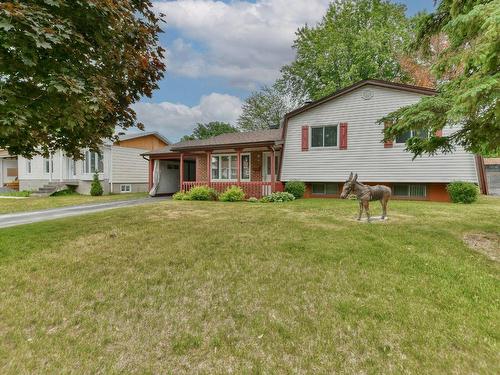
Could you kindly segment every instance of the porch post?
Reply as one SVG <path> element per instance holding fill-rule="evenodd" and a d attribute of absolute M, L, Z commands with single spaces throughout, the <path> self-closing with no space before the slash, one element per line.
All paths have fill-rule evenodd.
<path fill-rule="evenodd" d="M 149 190 L 151 190 L 153 186 L 153 178 L 154 160 L 151 158 L 153 157 L 150 157 L 149 162 Z"/>
<path fill-rule="evenodd" d="M 181 152 L 180 155 L 180 165 L 179 169 L 180 177 L 180 191 L 185 191 L 183 190 L 184 174 L 184 153 Z"/>
<path fill-rule="evenodd" d="M 209 187 L 211 183 L 211 151 L 207 151 L 207 180 Z"/>
<path fill-rule="evenodd" d="M 241 149 L 238 149 L 237 152 L 237 185 L 240 186 L 241 174 Z"/>
<path fill-rule="evenodd" d="M 276 181 L 275 174 L 275 151 L 273 146 L 271 149 L 271 182 L 272 192 L 276 191 L 275 190 L 275 179 Z"/>

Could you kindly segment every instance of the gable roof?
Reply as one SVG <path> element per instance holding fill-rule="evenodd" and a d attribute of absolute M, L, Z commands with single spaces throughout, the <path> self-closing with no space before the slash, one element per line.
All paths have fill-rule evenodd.
<path fill-rule="evenodd" d="M 426 95 L 436 95 L 436 89 L 425 87 L 405 84 L 373 79 L 366 79 L 358 82 L 352 85 L 339 90 L 327 96 L 311 102 L 288 113 L 284 117 L 285 121 L 290 118 L 301 113 L 334 99 L 367 85 L 371 85 L 381 87 L 394 89 Z"/>
<path fill-rule="evenodd" d="M 152 135 L 156 137 L 162 141 L 167 144 L 171 144 L 171 142 L 165 137 L 158 132 L 154 131 L 149 131 L 151 132 L 144 132 L 129 134 L 119 135 L 118 137 L 119 141 L 123 141 L 128 140 L 139 138 L 147 136 Z"/>
<path fill-rule="evenodd" d="M 148 152 L 142 155 L 150 155 L 163 154 L 180 151 L 191 150 L 198 150 L 231 147 L 242 147 L 256 145 L 274 144 L 282 139 L 282 133 L 281 129 L 271 129 L 269 130 L 261 130 L 249 132 L 240 132 L 223 134 L 205 139 L 197 140 L 184 141 L 162 148 Z"/>

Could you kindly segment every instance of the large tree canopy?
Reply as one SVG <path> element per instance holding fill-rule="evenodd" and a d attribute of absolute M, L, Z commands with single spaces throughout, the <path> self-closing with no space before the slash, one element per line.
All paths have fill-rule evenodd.
<path fill-rule="evenodd" d="M 244 131 L 248 131 L 264 129 L 278 128 L 285 114 L 289 112 L 298 105 L 292 101 L 290 96 L 285 94 L 283 90 L 278 83 L 272 86 L 265 86 L 259 91 L 252 93 L 245 101 L 242 107 L 242 113 L 238 120 L 238 126 Z"/>
<path fill-rule="evenodd" d="M 136 117 L 130 105 L 144 95 L 150 97 L 164 71 L 163 52 L 158 40 L 160 19 L 153 13 L 151 2 L 146 0 L 77 0 L 73 1 L 55 0 L 13 0 L 0 3 L 0 148 L 7 148 L 10 153 L 28 156 L 38 153 L 46 154 L 60 148 L 70 155 L 78 157 L 82 147 L 97 149 L 104 138 L 112 138 L 117 126 L 125 129 L 135 125 Z"/>
<path fill-rule="evenodd" d="M 227 133 L 232 133 L 240 131 L 228 123 L 215 121 L 207 123 L 198 123 L 196 127 L 191 135 L 187 135 L 181 138 L 181 142 L 182 141 L 201 139 L 206 139 L 215 136 Z"/>
<path fill-rule="evenodd" d="M 369 78 L 405 82 L 410 81 L 410 77 L 401 67 L 399 58 L 411 37 L 412 23 L 405 17 L 405 6 L 381 0 L 344 0 L 331 3 L 327 12 L 320 23 L 314 27 L 305 26 L 297 31 L 298 36 L 293 46 L 296 50 L 296 59 L 282 69 L 283 80 L 295 97 L 303 97 L 309 99 L 317 99 L 358 81 Z"/>
<path fill-rule="evenodd" d="M 498 101 L 500 93 L 499 57 L 500 45 L 500 0 L 443 0 L 439 4 L 435 12 L 422 19 L 415 47 L 428 54 L 433 53 L 432 40 L 436 35 L 445 35 L 448 40 L 447 47 L 440 51 L 432 69 L 438 81 L 438 94 L 433 97 L 424 98 L 417 104 L 399 109 L 380 120 L 393 125 L 385 129 L 385 138 L 390 139 L 409 130 L 420 129 L 428 130 L 431 136 L 422 138 L 414 137 L 409 139 L 406 144 L 409 151 L 413 152 L 415 156 L 440 152 L 450 152 L 459 144 L 471 152 L 487 155 L 500 155 L 500 124 L 499 120 L 500 106 Z M 446 124 L 455 127 L 451 134 L 441 137 L 434 136 L 435 131 L 442 129 Z"/>

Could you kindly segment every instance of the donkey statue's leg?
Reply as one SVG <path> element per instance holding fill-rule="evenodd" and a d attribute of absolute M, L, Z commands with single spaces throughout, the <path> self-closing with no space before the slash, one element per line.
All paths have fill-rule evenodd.
<path fill-rule="evenodd" d="M 363 207 L 366 213 L 367 217 L 367 221 L 370 222 L 370 218 L 369 205 L 369 201 L 367 200 L 365 201 L 363 201 Z"/>
<path fill-rule="evenodd" d="M 362 201 L 359 201 L 359 212 L 358 219 L 356 220 L 360 221 L 361 219 L 362 214 L 363 210 L 363 205 Z"/>
<path fill-rule="evenodd" d="M 382 215 L 382 219 L 385 219 L 387 215 L 387 204 L 388 200 L 384 198 L 382 200 L 381 198 L 381 203 L 383 211 Z"/>

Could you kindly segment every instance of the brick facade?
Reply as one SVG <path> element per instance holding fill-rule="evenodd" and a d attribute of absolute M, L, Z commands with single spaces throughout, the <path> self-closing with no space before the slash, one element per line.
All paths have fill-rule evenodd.
<path fill-rule="evenodd" d="M 251 154 L 251 181 L 262 181 L 262 151 L 253 151 L 249 154 Z"/>
<path fill-rule="evenodd" d="M 207 155 L 205 154 L 201 154 L 196 156 L 196 181 L 208 181 L 207 170 Z"/>

